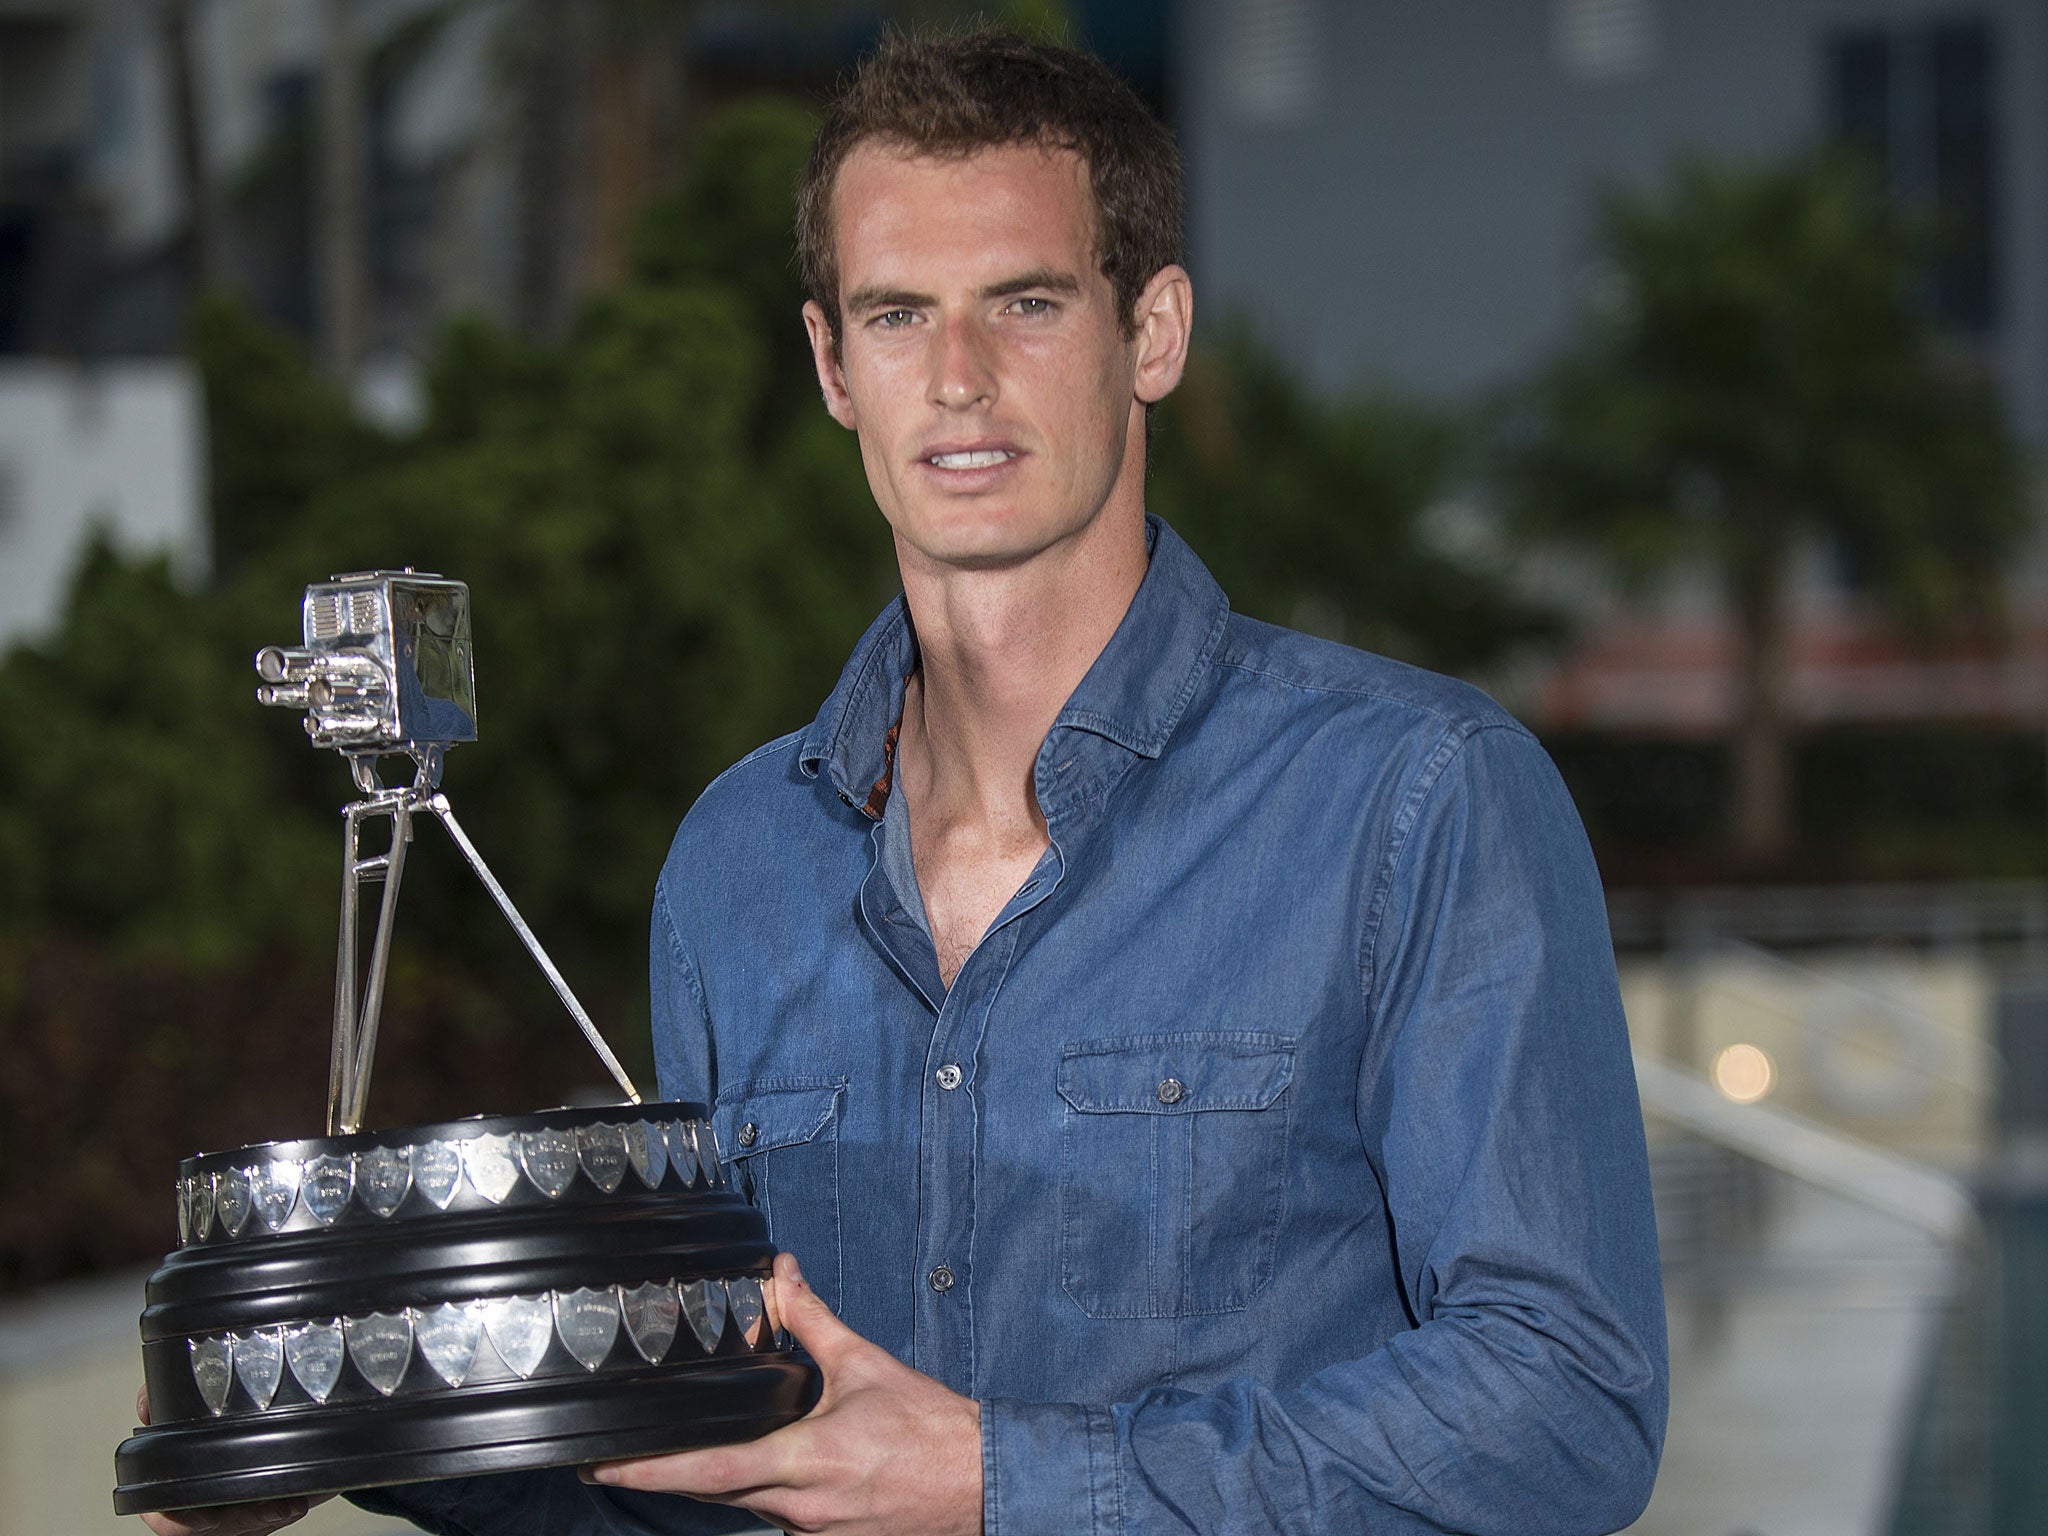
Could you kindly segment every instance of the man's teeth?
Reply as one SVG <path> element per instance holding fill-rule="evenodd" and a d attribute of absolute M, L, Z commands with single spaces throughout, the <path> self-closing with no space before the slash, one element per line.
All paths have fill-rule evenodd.
<path fill-rule="evenodd" d="M 944 469 L 975 469 L 991 467 L 1015 457 L 1013 452 L 1006 450 L 993 449 L 934 454 L 928 461 L 935 466 Z"/>

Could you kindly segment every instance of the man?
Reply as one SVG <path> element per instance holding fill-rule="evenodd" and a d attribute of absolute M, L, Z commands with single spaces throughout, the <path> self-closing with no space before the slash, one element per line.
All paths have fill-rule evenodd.
<path fill-rule="evenodd" d="M 656 1047 L 663 1093 L 711 1101 L 720 1140 L 771 1222 L 782 1321 L 823 1367 L 824 1399 L 807 1419 L 751 1444 L 547 1475 L 393 1490 L 365 1499 L 451 1533 L 694 1531 L 765 1518 L 792 1530 L 850 1532 L 1612 1531 L 1647 1501 L 1666 1407 L 1661 1297 L 1641 1135 L 1597 878 L 1564 790 L 1532 737 L 1463 685 L 1235 616 L 1190 549 L 1143 512 L 1147 411 L 1179 381 L 1192 324 L 1172 141 L 1104 67 L 1083 54 L 982 34 L 884 44 L 830 109 L 798 200 L 810 340 L 827 409 L 854 433 L 900 560 L 905 595 L 870 628 L 817 720 L 729 769 L 689 813 L 661 878 L 652 924 Z"/>

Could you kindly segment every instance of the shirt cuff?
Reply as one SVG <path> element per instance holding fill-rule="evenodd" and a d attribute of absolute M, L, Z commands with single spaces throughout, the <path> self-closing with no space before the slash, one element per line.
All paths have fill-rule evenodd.
<path fill-rule="evenodd" d="M 1116 1432 L 1110 1411 L 1071 1404 L 1032 1403 L 1009 1399 L 987 1399 L 982 1404 L 984 1536 L 1073 1536 L 1077 1533 L 1114 1533 L 1123 1530 L 1116 1470 Z"/>

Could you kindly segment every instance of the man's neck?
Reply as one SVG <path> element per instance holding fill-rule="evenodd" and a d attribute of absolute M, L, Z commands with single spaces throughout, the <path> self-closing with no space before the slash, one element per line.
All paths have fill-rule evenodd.
<path fill-rule="evenodd" d="M 907 689 L 898 753 L 906 793 L 933 825 L 976 824 L 997 838 L 1042 841 L 1045 827 L 1032 784 L 1036 757 L 1059 712 L 1110 639 L 1142 581 L 1147 561 L 1142 515 L 1107 513 L 1076 538 L 1021 565 L 999 569 L 930 571 L 911 557 L 903 559 L 906 596 L 918 638 L 920 667 Z"/>

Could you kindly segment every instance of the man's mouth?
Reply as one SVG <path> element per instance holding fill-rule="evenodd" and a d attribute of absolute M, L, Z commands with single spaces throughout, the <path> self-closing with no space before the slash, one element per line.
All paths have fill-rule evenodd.
<path fill-rule="evenodd" d="M 967 451 L 945 452 L 930 455 L 926 462 L 940 469 L 953 470 L 965 470 L 990 468 L 1016 457 L 1015 451 L 1004 449 L 982 449 Z"/>

